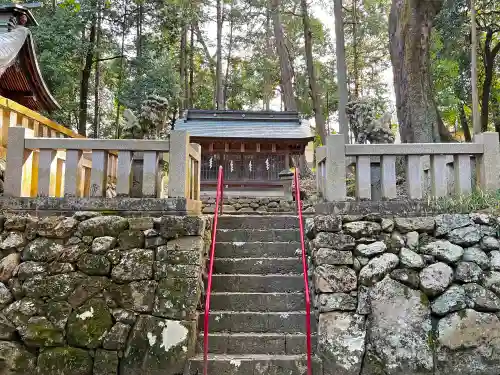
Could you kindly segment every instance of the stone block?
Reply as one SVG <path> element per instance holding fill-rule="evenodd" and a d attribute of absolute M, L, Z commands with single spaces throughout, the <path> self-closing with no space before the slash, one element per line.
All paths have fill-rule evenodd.
<path fill-rule="evenodd" d="M 93 361 L 90 353 L 82 349 L 67 346 L 48 349 L 40 353 L 37 363 L 37 369 L 39 374 L 48 375 L 92 375 Z M 32 372 L 26 372 L 27 374 Z"/>
<path fill-rule="evenodd" d="M 119 360 L 117 352 L 98 349 L 95 354 L 93 368 L 93 375 L 117 375 L 118 373 Z"/>
<path fill-rule="evenodd" d="M 111 276 L 114 281 L 122 282 L 149 279 L 151 279 L 153 275 L 153 261 L 154 255 L 152 250 L 144 249 L 135 249 L 124 252 L 119 264 L 112 268 Z"/>
<path fill-rule="evenodd" d="M 174 319 L 193 319 L 196 315 L 196 310 L 201 297 L 202 287 L 200 279 L 184 278 L 168 277 L 159 281 L 156 293 L 153 315 Z"/>
<path fill-rule="evenodd" d="M 132 331 L 123 357 L 120 364 L 120 375 L 172 375 L 182 373 L 187 359 L 194 354 L 196 343 L 196 322 L 183 322 L 142 315 L 138 320 Z"/>
<path fill-rule="evenodd" d="M 67 329 L 67 339 L 69 344 L 74 346 L 94 349 L 100 346 L 106 333 L 110 330 L 113 324 L 112 317 L 104 300 L 95 298 L 90 300 L 79 308 L 72 312 L 68 320 Z"/>

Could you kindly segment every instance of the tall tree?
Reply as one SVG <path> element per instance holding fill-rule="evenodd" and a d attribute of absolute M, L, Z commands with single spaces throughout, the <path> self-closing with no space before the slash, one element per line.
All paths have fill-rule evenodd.
<path fill-rule="evenodd" d="M 345 47 L 344 36 L 344 21 L 342 7 L 342 0 L 334 0 L 335 26 L 336 46 L 337 76 L 339 91 L 339 118 L 340 130 L 344 137 L 345 143 L 349 143 L 349 131 L 346 110 L 348 99 L 346 69 Z"/>
<path fill-rule="evenodd" d="M 78 129 L 78 133 L 81 135 L 86 136 L 87 132 L 88 101 L 89 88 L 89 84 L 93 62 L 96 37 L 96 29 L 97 19 L 95 11 L 91 17 L 89 35 L 87 40 L 85 29 L 82 33 L 82 40 L 87 41 L 86 45 L 87 45 L 83 67 L 81 73 L 79 114 Z M 95 7 L 95 1 L 92 5 Z"/>
<path fill-rule="evenodd" d="M 224 99 L 223 96 L 223 82 L 224 80 L 222 74 L 222 41 L 223 19 L 223 4 L 222 0 L 217 0 L 216 4 L 217 22 L 217 37 L 216 66 L 216 109 L 224 109 L 223 106 Z"/>
<path fill-rule="evenodd" d="M 393 68 L 397 110 L 400 132 L 402 141 L 407 143 L 418 142 L 435 142 L 451 139 L 450 135 L 442 121 L 435 102 L 431 79 L 430 62 L 430 40 L 434 18 L 440 10 L 442 5 L 442 0 L 393 0 L 392 5 L 389 25 L 390 51 Z"/>
<path fill-rule="evenodd" d="M 482 94 L 481 99 L 481 130 L 484 132 L 488 131 L 490 97 L 492 86 L 494 79 L 495 67 L 496 59 L 500 52 L 500 4 L 498 7 L 498 14 L 494 20 L 486 20 L 485 17 L 477 17 L 478 28 L 484 35 L 484 41 L 481 46 L 482 52 L 482 58 L 484 66 L 484 77 Z"/>
<path fill-rule="evenodd" d="M 92 136 L 95 138 L 99 138 L 100 111 L 99 91 L 101 82 L 100 61 L 101 36 L 102 32 L 102 14 L 103 10 L 101 6 L 101 0 L 97 0 L 97 19 L 96 42 L 95 60 L 94 81 L 94 114 L 92 130 Z"/>
<path fill-rule="evenodd" d="M 325 118 L 323 113 L 321 99 L 317 82 L 313 56 L 313 45 L 311 28 L 309 15 L 308 12 L 308 5 L 306 0 L 301 0 L 302 19 L 303 23 L 304 33 L 306 62 L 309 80 L 310 92 L 312 100 L 315 117 L 316 128 L 322 143 L 325 144 L 326 138 Z"/>
<path fill-rule="evenodd" d="M 275 39 L 276 48 L 280 65 L 280 73 L 281 77 L 280 84 L 282 93 L 284 108 L 285 111 L 297 111 L 297 106 L 293 84 L 293 75 L 288 53 L 285 43 L 283 28 L 281 21 L 281 0 L 271 0 L 271 10 Z"/>

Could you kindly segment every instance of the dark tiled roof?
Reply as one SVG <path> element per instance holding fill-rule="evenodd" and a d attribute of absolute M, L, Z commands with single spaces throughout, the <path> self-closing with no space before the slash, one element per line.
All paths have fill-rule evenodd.
<path fill-rule="evenodd" d="M 278 139 L 299 139 L 304 140 L 313 139 L 314 136 L 307 122 L 300 119 L 297 112 L 283 112 L 261 111 L 257 112 L 243 111 L 221 111 L 199 110 L 188 110 L 184 117 L 176 121 L 175 130 L 187 130 L 190 136 L 195 137 L 233 138 Z"/>

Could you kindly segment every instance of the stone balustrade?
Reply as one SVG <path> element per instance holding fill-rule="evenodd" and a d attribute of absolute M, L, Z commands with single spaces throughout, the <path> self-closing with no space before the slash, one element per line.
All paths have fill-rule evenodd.
<path fill-rule="evenodd" d="M 13 127 L 9 129 L 5 187 L 5 195 L 13 197 L 34 197 L 39 196 L 60 197 L 64 196 L 75 197 L 106 197 L 107 188 L 110 183 L 114 183 L 116 196 L 131 196 L 133 182 L 139 185 L 140 196 L 160 198 L 163 194 L 160 165 L 164 162 L 168 162 L 170 172 L 168 193 L 169 197 L 182 197 L 199 200 L 200 146 L 189 143 L 189 135 L 185 132 L 173 131 L 169 140 L 121 140 L 52 138 L 50 139 L 35 137 L 33 130 L 19 127 Z M 141 154 L 139 170 L 133 166 L 134 154 Z M 56 158 L 57 154 L 63 152 L 63 159 Z M 37 154 L 36 161 L 32 155 Z"/>
<path fill-rule="evenodd" d="M 487 132 L 476 135 L 474 143 L 393 144 L 345 145 L 343 135 L 332 135 L 327 138 L 326 146 L 320 147 L 316 150 L 316 173 L 318 190 L 327 201 L 344 201 L 347 197 L 347 166 L 354 165 L 355 198 L 362 200 L 394 199 L 398 198 L 397 183 L 397 158 L 403 157 L 405 161 L 405 175 L 406 195 L 411 199 L 422 199 L 426 195 L 432 198 L 440 198 L 450 194 L 463 195 L 472 192 L 474 179 L 477 188 L 484 191 L 497 190 L 500 186 L 500 149 L 498 145 L 498 133 Z M 426 191 L 426 174 L 430 175 L 429 192 Z M 475 171 L 477 178 L 473 179 L 473 170 L 471 161 L 475 161 Z M 373 193 L 379 184 L 380 194 Z M 449 186 L 454 186 L 451 193 Z M 378 179 L 373 178 L 376 172 Z"/>

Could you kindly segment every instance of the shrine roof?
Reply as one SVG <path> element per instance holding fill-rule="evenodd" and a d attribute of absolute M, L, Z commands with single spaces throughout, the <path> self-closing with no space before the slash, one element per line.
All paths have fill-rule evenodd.
<path fill-rule="evenodd" d="M 187 110 L 183 118 L 178 119 L 175 124 L 175 130 L 186 130 L 191 137 L 204 138 L 229 138 L 246 139 L 250 138 L 259 139 L 294 139 L 307 141 L 312 140 L 314 136 L 307 121 L 301 120 L 297 112 L 253 111 L 227 111 L 205 110 Z"/>
<path fill-rule="evenodd" d="M 36 21 L 28 9 L 19 5 L 11 5 L 9 6 L 0 6 L 0 94 L 21 104 L 33 110 L 37 111 L 44 110 L 51 111 L 59 108 L 59 105 L 50 92 L 43 79 L 38 63 L 33 38 L 29 29 L 22 25 L 18 24 L 13 27 L 9 24 L 12 18 L 16 19 L 21 15 L 25 15 L 27 20 L 26 26 L 36 25 Z"/>

